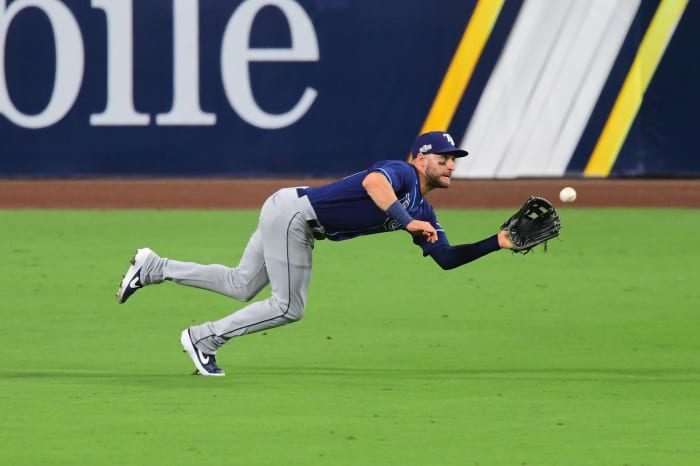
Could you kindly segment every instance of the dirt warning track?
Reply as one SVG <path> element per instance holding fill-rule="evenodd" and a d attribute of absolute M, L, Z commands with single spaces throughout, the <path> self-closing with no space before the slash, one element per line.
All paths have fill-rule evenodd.
<path fill-rule="evenodd" d="M 145 208 L 168 209 L 258 209 L 267 196 L 279 188 L 291 186 L 317 186 L 333 179 L 80 179 L 75 180 L 0 180 L 0 208 L 11 209 L 40 208 L 91 209 L 128 209 Z M 569 207 L 661 207 L 700 208 L 700 179 L 627 179 L 621 180 L 599 179 L 518 179 L 514 180 L 453 180 L 450 189 L 433 191 L 427 197 L 435 208 L 512 208 L 520 205 L 530 195 L 543 196 L 559 206 L 558 193 L 563 186 L 572 186 L 578 191 L 578 199 Z"/>

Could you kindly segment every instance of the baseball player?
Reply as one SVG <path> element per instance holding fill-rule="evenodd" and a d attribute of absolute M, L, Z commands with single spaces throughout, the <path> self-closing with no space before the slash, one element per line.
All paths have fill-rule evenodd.
<path fill-rule="evenodd" d="M 181 332 L 181 344 L 192 360 L 198 373 L 207 376 L 223 376 L 224 372 L 216 363 L 217 350 L 233 338 L 298 321 L 303 317 L 312 267 L 312 249 L 316 240 L 342 241 L 365 235 L 402 230 L 409 232 L 413 243 L 421 248 L 424 256 L 430 256 L 443 269 L 455 268 L 502 248 L 510 249 L 514 246 L 505 230 L 472 244 L 451 245 L 431 206 L 424 196 L 433 189 L 449 187 L 456 159 L 469 153 L 454 146 L 453 138 L 446 132 L 436 131 L 421 134 L 412 147 L 412 161 L 390 160 L 377 162 L 367 169 L 327 185 L 318 187 L 293 187 L 281 189 L 270 196 L 262 207 L 257 228 L 253 233 L 237 266 L 205 265 L 162 258 L 149 248 L 138 249 L 118 289 L 117 302 L 124 303 L 142 287 L 169 280 L 179 284 L 210 290 L 244 302 L 253 299 L 267 284 L 271 284 L 271 296 L 264 300 L 253 303 L 219 320 L 189 327 Z"/>

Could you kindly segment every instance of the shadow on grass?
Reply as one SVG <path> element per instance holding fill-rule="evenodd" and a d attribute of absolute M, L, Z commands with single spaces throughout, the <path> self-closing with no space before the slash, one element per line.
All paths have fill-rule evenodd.
<path fill-rule="evenodd" d="M 205 377 L 190 377 L 196 374 L 184 372 L 155 373 L 100 372 L 60 370 L 37 371 L 29 370 L 27 371 L 0 371 L 0 380 L 10 380 L 14 379 L 21 380 L 42 380 L 67 381 L 71 380 L 78 381 L 116 381 L 132 380 L 136 382 L 153 381 L 174 380 L 186 378 L 191 378 L 193 379 Z M 213 379 L 223 379 L 220 377 L 209 377 Z"/>
<path fill-rule="evenodd" d="M 609 380 L 635 382 L 700 382 L 700 368 L 529 368 L 472 369 L 466 368 L 442 369 L 367 368 L 317 367 L 290 367 L 258 368 L 248 367 L 236 371 L 236 376 L 260 375 L 318 377 L 386 377 L 428 379 L 439 378 L 459 378 L 487 380 L 494 379 L 572 381 L 605 381 Z"/>
<path fill-rule="evenodd" d="M 52 380 L 84 380 L 101 381 L 118 380 L 123 382 L 128 379 L 137 382 L 188 379 L 236 379 L 257 378 L 261 376 L 317 378 L 331 377 L 360 378 L 432 379 L 436 378 L 449 379 L 498 380 L 512 380 L 531 381 L 546 380 L 563 382 L 608 381 L 638 383 L 660 382 L 687 383 L 700 382 L 700 368 L 515 368 L 483 369 L 456 368 L 448 369 L 365 368 L 337 367 L 251 367 L 230 368 L 228 377 L 191 377 L 195 374 L 185 372 L 155 373 L 138 373 L 56 370 L 0 371 L 0 380 L 22 379 Z"/>

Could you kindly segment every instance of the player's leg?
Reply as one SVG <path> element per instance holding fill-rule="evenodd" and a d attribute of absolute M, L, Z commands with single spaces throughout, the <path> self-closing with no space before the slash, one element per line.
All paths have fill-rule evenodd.
<path fill-rule="evenodd" d="M 231 338 L 283 325 L 301 319 L 305 310 L 307 292 L 311 276 L 312 260 L 313 238 L 306 222 L 292 203 L 297 197 L 291 198 L 288 193 L 279 194 L 273 203 L 266 203 L 261 214 L 260 230 L 263 238 L 263 246 L 265 262 L 272 289 L 271 295 L 268 299 L 251 304 L 218 321 L 205 323 L 189 329 L 193 340 L 197 346 L 207 353 L 213 354 Z"/>
<path fill-rule="evenodd" d="M 205 289 L 219 293 L 241 301 L 248 301 L 257 295 L 269 282 L 263 252 L 262 236 L 259 227 L 252 235 L 245 249 L 241 259 L 237 267 L 233 268 L 224 265 L 214 264 L 206 265 L 190 262 L 185 262 L 169 259 L 164 263 L 163 272 L 163 278 L 179 284 Z"/>
<path fill-rule="evenodd" d="M 118 302 L 123 303 L 138 289 L 144 286 L 161 283 L 165 280 L 171 280 L 176 283 L 211 290 L 242 301 L 248 301 L 269 283 L 262 251 L 262 243 L 260 231 L 256 230 L 251 237 L 245 249 L 238 266 L 234 268 L 217 264 L 204 265 L 191 262 L 185 262 L 161 257 L 148 248 L 139 249 L 131 261 L 132 265 L 124 276 L 117 294 Z"/>

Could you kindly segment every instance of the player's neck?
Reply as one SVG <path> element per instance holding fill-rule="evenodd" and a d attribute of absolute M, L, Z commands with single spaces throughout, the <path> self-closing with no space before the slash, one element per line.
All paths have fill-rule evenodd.
<path fill-rule="evenodd" d="M 421 193 L 424 197 L 426 195 L 436 187 L 431 184 L 430 184 L 426 176 L 419 170 L 418 169 L 419 182 Z"/>

